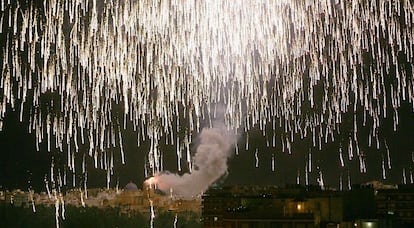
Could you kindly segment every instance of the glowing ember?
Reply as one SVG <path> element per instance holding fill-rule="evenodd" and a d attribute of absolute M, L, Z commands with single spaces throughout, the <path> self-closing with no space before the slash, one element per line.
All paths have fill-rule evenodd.
<path fill-rule="evenodd" d="M 157 177 L 155 176 L 153 177 L 151 177 L 146 180 L 145 180 L 144 184 L 150 188 L 155 188 L 155 186 L 157 183 Z"/>

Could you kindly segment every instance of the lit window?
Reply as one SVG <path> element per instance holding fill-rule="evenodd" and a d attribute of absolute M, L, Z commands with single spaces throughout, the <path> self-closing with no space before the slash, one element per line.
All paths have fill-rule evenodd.
<path fill-rule="evenodd" d="M 303 212 L 304 210 L 304 204 L 302 201 L 301 203 L 297 203 L 296 207 L 298 212 Z"/>

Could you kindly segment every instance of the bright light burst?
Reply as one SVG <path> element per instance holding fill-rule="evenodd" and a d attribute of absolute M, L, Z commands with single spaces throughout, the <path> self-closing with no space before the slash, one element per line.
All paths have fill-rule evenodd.
<path fill-rule="evenodd" d="M 216 104 L 225 105 L 224 118 L 228 128 L 246 132 L 258 125 L 265 135 L 271 135 L 274 148 L 277 139 L 288 152 L 295 137 L 309 137 L 316 148 L 333 139 L 345 113 L 355 113 L 353 134 L 349 139 L 348 151 L 340 149 L 340 159 L 342 167 L 345 159 L 359 159 L 362 173 L 366 171 L 365 158 L 358 148 L 357 110 L 363 110 L 364 116 L 372 119 L 371 139 L 379 146 L 377 133 L 383 119 L 393 110 L 394 128 L 398 126 L 398 109 L 404 100 L 414 105 L 413 57 L 414 53 L 414 10 L 411 1 L 356 0 L 350 1 L 300 0 L 249 0 L 139 0 L 51 0 L 38 4 L 31 1 L 19 1 L 1 0 L 0 25 L 1 36 L 0 129 L 7 111 L 19 110 L 21 121 L 29 115 L 28 131 L 36 135 L 37 143 L 47 142 L 49 152 L 54 146 L 61 151 L 67 151 L 67 166 L 75 173 L 74 158 L 81 144 L 89 144 L 89 151 L 84 154 L 95 159 L 95 166 L 108 170 L 108 181 L 113 167 L 113 148 L 119 148 L 123 162 L 122 130 L 130 122 L 138 134 L 138 146 L 144 139 L 151 142 L 148 160 L 153 173 L 162 170 L 161 154 L 158 148 L 160 137 L 166 137 L 167 143 L 177 145 L 177 159 L 183 158 L 182 152 L 188 151 L 193 133 L 200 131 L 202 121 L 212 122 L 216 114 Z M 384 169 L 391 167 L 387 144 L 387 155 L 383 159 Z M 180 136 L 179 131 L 185 131 L 185 137 Z"/>

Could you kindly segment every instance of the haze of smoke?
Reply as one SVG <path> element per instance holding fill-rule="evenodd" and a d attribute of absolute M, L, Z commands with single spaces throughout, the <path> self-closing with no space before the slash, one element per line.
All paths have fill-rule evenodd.
<path fill-rule="evenodd" d="M 170 173 L 162 173 L 155 177 L 158 189 L 164 192 L 169 192 L 172 188 L 173 193 L 178 196 L 184 198 L 190 198 L 195 196 L 208 189 L 208 187 L 227 172 L 227 160 L 232 154 L 231 148 L 235 141 L 235 134 L 221 128 L 204 128 L 198 137 L 199 138 L 199 142 L 194 159 L 195 168 L 192 173 L 187 173 L 181 176 Z"/>

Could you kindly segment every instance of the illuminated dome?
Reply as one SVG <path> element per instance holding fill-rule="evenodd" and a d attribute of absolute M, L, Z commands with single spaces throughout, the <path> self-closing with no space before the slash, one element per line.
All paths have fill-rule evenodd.
<path fill-rule="evenodd" d="M 136 184 L 132 182 L 130 182 L 124 187 L 124 191 L 138 191 L 138 188 Z"/>

